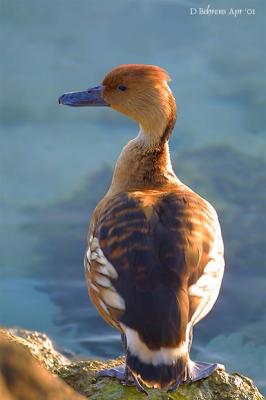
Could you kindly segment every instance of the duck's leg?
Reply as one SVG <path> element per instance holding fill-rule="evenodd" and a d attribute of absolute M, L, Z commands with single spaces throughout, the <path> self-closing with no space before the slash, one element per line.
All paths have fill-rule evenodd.
<path fill-rule="evenodd" d="M 117 366 L 99 371 L 96 376 L 99 377 L 110 377 L 115 378 L 121 382 L 122 384 L 130 386 L 135 385 L 139 391 L 144 393 L 147 394 L 146 390 L 144 389 L 136 377 L 135 378 L 129 369 L 126 364 L 122 364 Z M 126 338 L 124 334 L 122 332 L 121 337 L 123 349 L 126 355 L 127 347 Z"/>
<path fill-rule="evenodd" d="M 198 362 L 194 362 L 190 360 L 189 359 L 187 370 L 187 381 L 193 382 L 207 377 L 211 375 L 216 369 L 224 369 L 224 365 L 216 363 Z M 190 353 L 193 337 L 193 326 L 191 326 L 189 336 L 189 343 L 188 352 Z"/>
<path fill-rule="evenodd" d="M 168 393 L 176 390 L 181 383 L 189 383 L 200 380 L 201 379 L 206 378 L 212 374 L 216 369 L 224 369 L 224 365 L 216 363 L 198 362 L 194 362 L 189 359 L 188 362 L 184 379 L 182 380 L 178 379 L 175 384 L 168 389 Z M 188 355 L 190 353 L 193 337 L 193 327 L 191 326 L 189 334 Z"/>
<path fill-rule="evenodd" d="M 178 379 L 175 384 L 168 388 L 167 392 L 172 392 L 176 390 L 182 383 L 191 383 L 200 380 L 209 376 L 217 369 L 224 369 L 224 365 L 216 363 L 198 362 L 194 362 L 190 360 L 189 360 L 186 372 L 185 377 L 184 379 Z"/>
<path fill-rule="evenodd" d="M 189 337 L 188 350 L 188 354 L 190 354 L 191 346 L 192 348 L 193 334 L 193 326 L 191 326 L 189 332 Z"/>
<path fill-rule="evenodd" d="M 123 333 L 121 333 L 121 335 L 122 347 L 125 354 L 127 353 L 127 342 L 126 335 Z"/>
<path fill-rule="evenodd" d="M 128 368 L 125 364 L 122 364 L 111 368 L 102 370 L 97 373 L 97 377 L 113 377 L 117 379 L 121 382 L 127 384 L 135 382 L 131 378 L 131 374 Z M 123 350 L 126 355 L 127 348 L 126 337 L 122 332 L 121 334 L 121 338 Z"/>

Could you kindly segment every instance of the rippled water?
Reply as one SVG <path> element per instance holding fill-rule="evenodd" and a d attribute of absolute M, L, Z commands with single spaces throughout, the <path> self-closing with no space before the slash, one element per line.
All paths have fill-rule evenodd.
<path fill-rule="evenodd" d="M 158 64 L 169 70 L 179 110 L 179 117 L 171 142 L 175 170 L 181 179 L 210 200 L 219 211 L 225 241 L 227 269 L 221 295 L 213 311 L 195 330 L 194 357 L 223 362 L 229 370 L 238 370 L 250 376 L 265 390 L 266 362 L 266 330 L 265 221 L 265 97 L 265 28 L 263 24 L 265 5 L 262 1 L 251 1 L 257 15 L 240 17 L 220 16 L 189 16 L 189 8 L 199 2 L 167 0 L 121 1 L 80 1 L 1 0 L 1 103 L 0 172 L 1 176 L 0 291 L 0 324 L 46 331 L 62 347 L 90 356 L 113 357 L 121 352 L 119 335 L 102 321 L 88 300 L 83 274 L 83 255 L 86 232 L 91 212 L 108 185 L 112 168 L 121 148 L 137 131 L 137 127 L 125 118 L 108 109 L 67 109 L 57 105 L 57 96 L 66 91 L 86 88 L 98 84 L 108 69 L 120 63 L 137 62 Z M 240 7 L 237 0 L 217 1 L 212 3 L 216 8 Z M 250 2 L 242 0 L 241 7 L 251 7 Z"/>

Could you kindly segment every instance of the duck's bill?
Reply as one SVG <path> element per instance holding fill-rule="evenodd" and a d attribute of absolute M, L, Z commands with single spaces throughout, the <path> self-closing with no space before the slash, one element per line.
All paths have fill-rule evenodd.
<path fill-rule="evenodd" d="M 79 92 L 74 92 L 66 93 L 59 97 L 59 104 L 76 107 L 89 106 L 109 106 L 109 104 L 107 104 L 103 98 L 103 86 L 98 86 Z"/>

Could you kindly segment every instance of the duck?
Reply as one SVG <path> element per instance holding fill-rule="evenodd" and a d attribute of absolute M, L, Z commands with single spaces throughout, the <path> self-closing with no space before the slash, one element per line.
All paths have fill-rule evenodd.
<path fill-rule="evenodd" d="M 113 377 L 125 384 L 134 384 L 140 390 L 147 393 L 146 388 L 165 388 L 169 391 L 175 391 L 180 384 L 192 382 L 208 377 L 215 369 L 224 368 L 222 364 L 192 361 L 190 357 L 194 326 L 209 313 L 218 298 L 224 271 L 224 248 L 219 219 L 213 206 L 206 200 L 183 183 L 176 175 L 172 166 L 169 150 L 169 140 L 176 121 L 176 102 L 169 85 L 170 77 L 166 70 L 158 66 L 142 64 L 124 64 L 111 69 L 100 84 L 84 91 L 64 93 L 59 99 L 60 104 L 75 107 L 107 106 L 135 121 L 139 126 L 139 132 L 123 149 L 116 163 L 110 187 L 93 212 L 88 233 L 84 263 L 89 295 L 100 316 L 109 324 L 120 332 L 125 355 L 125 364 L 98 372 L 98 377 Z M 110 145 L 112 140 L 110 132 Z"/>

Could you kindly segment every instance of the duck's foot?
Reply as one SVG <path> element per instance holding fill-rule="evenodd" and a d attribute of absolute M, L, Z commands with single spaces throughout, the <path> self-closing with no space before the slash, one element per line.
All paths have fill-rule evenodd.
<path fill-rule="evenodd" d="M 121 383 L 128 384 L 132 383 L 133 381 L 130 382 L 130 377 L 127 369 L 123 364 L 112 368 L 108 369 L 101 370 L 97 372 L 97 378 L 100 377 L 108 377 L 115 378 L 121 382 Z"/>
<path fill-rule="evenodd" d="M 105 369 L 98 372 L 96 376 L 97 378 L 102 377 L 107 377 L 116 378 L 121 383 L 124 385 L 131 386 L 136 386 L 137 389 L 141 392 L 145 393 L 147 396 L 147 392 L 142 386 L 136 377 L 133 376 L 133 375 L 128 368 L 128 367 L 123 364 L 109 369 Z"/>
<path fill-rule="evenodd" d="M 224 365 L 216 363 L 198 362 L 194 362 L 190 360 L 189 362 L 187 376 L 187 380 L 188 382 L 192 382 L 197 381 L 201 379 L 206 378 L 212 374 L 215 370 L 220 369 L 225 369 Z"/>
<path fill-rule="evenodd" d="M 217 369 L 225 369 L 224 365 L 216 363 L 198 362 L 194 362 L 190 360 L 187 367 L 186 376 L 184 380 L 182 380 L 178 379 L 176 383 L 169 388 L 168 387 L 168 392 L 172 392 L 176 390 L 177 390 L 181 383 L 189 383 L 200 380 L 209 376 Z"/>

